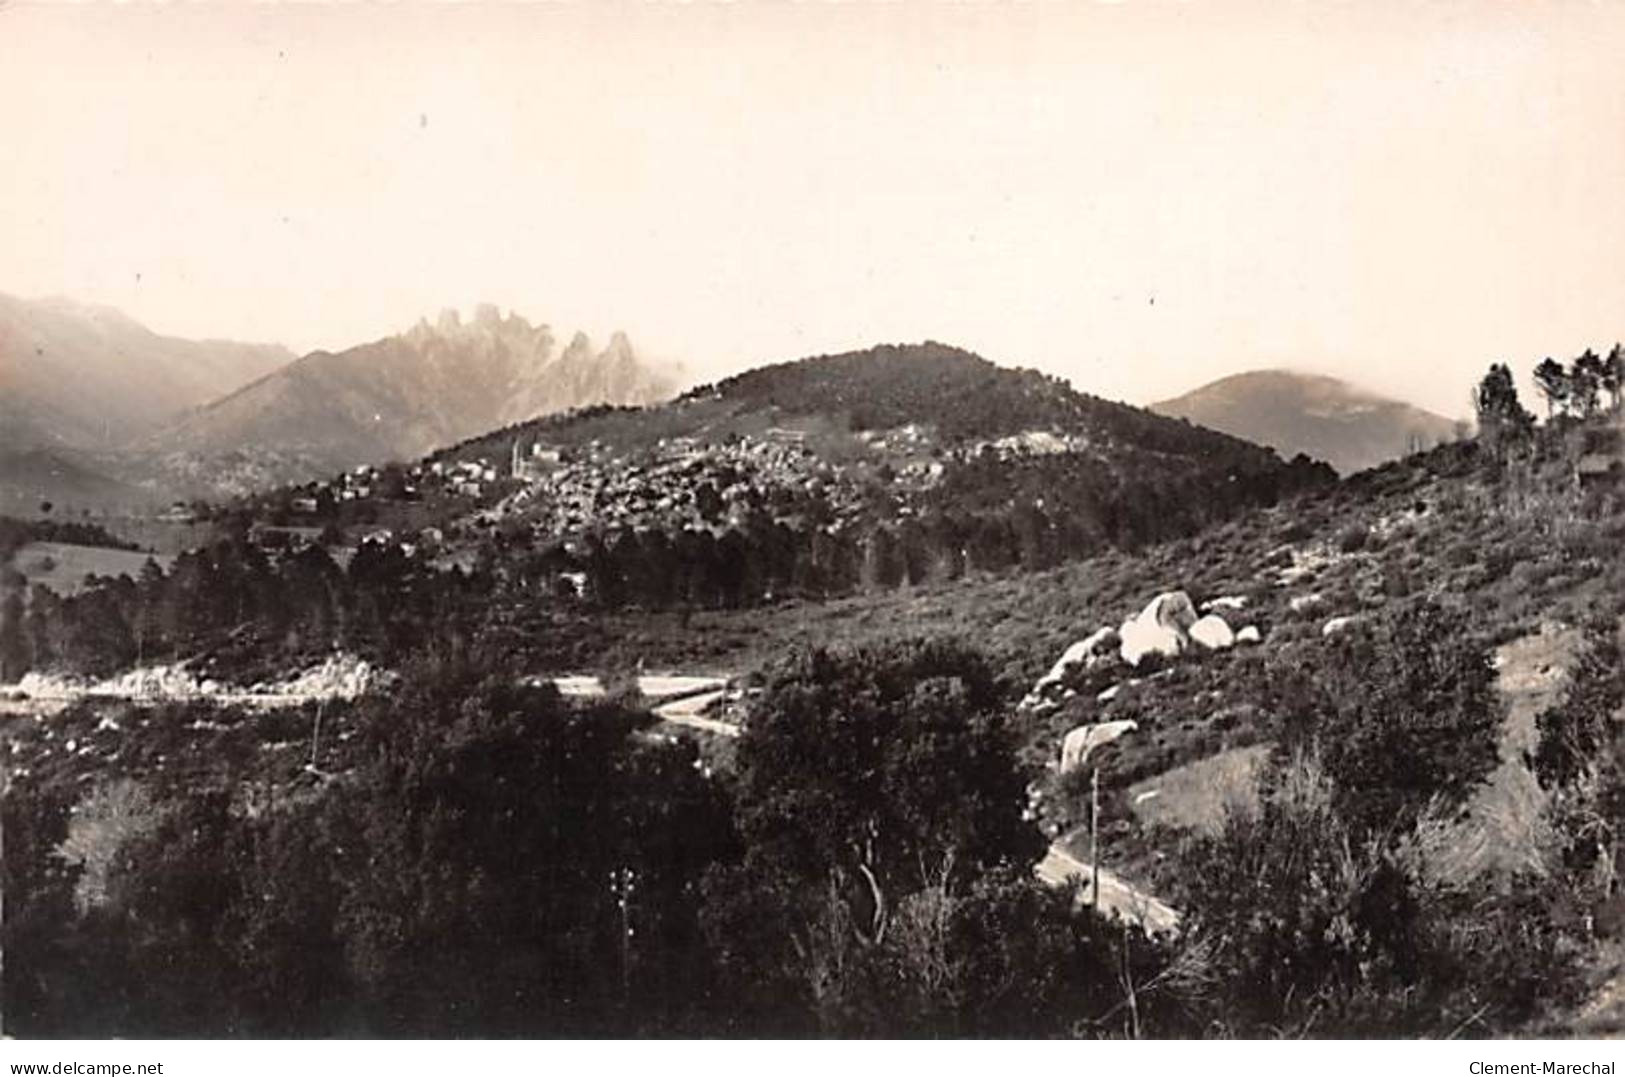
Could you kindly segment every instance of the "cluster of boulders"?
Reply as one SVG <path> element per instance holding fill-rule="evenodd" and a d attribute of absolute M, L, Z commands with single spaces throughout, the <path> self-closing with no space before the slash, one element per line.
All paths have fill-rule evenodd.
<path fill-rule="evenodd" d="M 1208 650 L 1227 649 L 1244 640 L 1215 609 L 1238 610 L 1245 608 L 1245 598 L 1228 596 L 1205 603 L 1200 614 L 1185 591 L 1159 593 L 1138 615 L 1125 621 L 1119 631 L 1121 641 L 1120 656 L 1129 665 L 1137 667 L 1149 656 L 1176 657 L 1198 646 Z M 1248 626 L 1241 631 L 1246 634 L 1246 641 L 1258 641 L 1261 637 L 1256 626 Z"/>
<path fill-rule="evenodd" d="M 161 665 L 153 667 L 138 668 L 93 685 L 89 690 L 92 694 L 107 695 L 131 698 L 174 698 L 178 699 L 217 694 L 221 688 L 216 681 L 207 679 L 200 680 L 181 665 Z"/>
<path fill-rule="evenodd" d="M 1263 636 L 1256 625 L 1248 625 L 1237 631 L 1217 611 L 1238 612 L 1246 608 L 1244 596 L 1221 596 L 1203 603 L 1200 612 L 1185 591 L 1170 591 L 1157 595 L 1138 614 L 1125 620 L 1119 628 L 1104 627 L 1068 647 L 1050 670 L 1034 686 L 1021 703 L 1022 709 L 1041 711 L 1058 706 L 1061 699 L 1071 695 L 1065 683 L 1076 674 L 1116 660 L 1137 668 L 1152 655 L 1173 659 L 1195 648 L 1220 651 L 1242 643 L 1260 643 Z M 1079 725 L 1067 733 L 1062 740 L 1059 768 L 1063 774 L 1083 765 L 1094 750 L 1138 729 L 1133 719 Z M 1098 703 L 1111 702 L 1124 687 L 1116 683 L 1097 694 Z"/>
<path fill-rule="evenodd" d="M 214 694 L 221 688 L 214 680 L 199 680 L 182 665 L 162 665 L 135 669 L 98 681 L 30 670 L 16 684 L 5 686 L 6 691 L 27 699 L 46 700 L 71 699 L 86 695 L 97 695 L 136 699 L 155 698 L 185 699 Z"/>
<path fill-rule="evenodd" d="M 26 673 L 9 691 L 36 700 L 65 700 L 91 695 L 134 700 L 216 699 L 226 701 L 337 699 L 351 700 L 386 686 L 393 680 L 395 675 L 355 656 L 341 653 L 331 656 L 322 663 L 283 681 L 257 683 L 246 689 L 195 675 L 184 663 L 138 668 L 95 682 L 64 676 L 35 672 Z"/>
<path fill-rule="evenodd" d="M 1246 607 L 1245 597 L 1223 596 L 1204 603 L 1200 614 L 1186 591 L 1171 591 L 1156 595 L 1139 614 L 1125 620 L 1119 628 L 1103 627 L 1086 638 L 1071 645 L 1021 702 L 1022 709 L 1037 710 L 1054 705 L 1065 690 L 1065 682 L 1076 673 L 1116 659 L 1137 668 L 1152 654 L 1172 659 L 1198 646 L 1207 650 L 1225 650 L 1239 643 L 1261 643 L 1261 631 L 1253 624 L 1236 631 L 1216 610 L 1239 611 Z"/>
<path fill-rule="evenodd" d="M 1218 611 L 1237 613 L 1246 609 L 1247 600 L 1240 596 L 1222 596 L 1203 602 L 1199 610 L 1185 591 L 1170 591 L 1156 595 L 1138 614 L 1125 620 L 1118 628 L 1104 627 L 1067 648 L 1053 666 L 1021 701 L 1021 709 L 1037 712 L 1052 710 L 1076 693 L 1066 685 L 1075 675 L 1118 660 L 1136 669 L 1149 657 L 1176 658 L 1197 648 L 1217 650 L 1262 642 L 1262 631 L 1253 623 L 1234 630 Z M 1095 749 L 1138 729 L 1134 721 L 1126 720 L 1079 725 L 1062 738 L 1059 768 L 1063 774 L 1082 765 Z M 1339 635 L 1358 621 L 1357 615 L 1335 616 L 1323 623 L 1322 636 Z M 1296 613 L 1324 606 L 1324 596 L 1316 592 L 1292 598 L 1289 606 Z M 1108 703 L 1119 695 L 1125 684 L 1117 682 L 1096 694 L 1098 703 Z"/>
<path fill-rule="evenodd" d="M 367 661 L 348 654 L 335 654 L 318 666 L 311 668 L 288 680 L 265 685 L 256 683 L 248 694 L 279 696 L 300 699 L 337 699 L 352 700 L 386 686 L 394 680 L 395 675 Z"/>

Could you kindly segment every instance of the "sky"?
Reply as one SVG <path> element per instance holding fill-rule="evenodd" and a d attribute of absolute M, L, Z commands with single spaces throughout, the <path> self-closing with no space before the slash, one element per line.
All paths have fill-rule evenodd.
<path fill-rule="evenodd" d="M 165 334 L 282 342 L 298 352 L 375 340 L 447 307 L 490 301 L 561 331 L 625 329 L 642 353 L 679 361 L 700 380 L 757 364 L 890 342 L 932 339 L 966 346 L 1001 364 L 1042 368 L 1100 395 L 1144 404 L 1241 370 L 1287 366 L 1333 374 L 1453 416 L 1466 413 L 1469 386 L 1493 360 L 1521 369 L 1625 336 L 1625 5 L 1576 4 L 1152 4 L 681 4 L 0 6 L 0 292 L 108 303 Z"/>

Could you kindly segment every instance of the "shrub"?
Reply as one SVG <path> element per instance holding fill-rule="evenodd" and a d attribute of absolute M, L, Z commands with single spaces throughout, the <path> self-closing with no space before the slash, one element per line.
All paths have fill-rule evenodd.
<path fill-rule="evenodd" d="M 1356 836 L 1407 831 L 1427 801 L 1437 795 L 1457 804 L 1497 763 L 1501 712 L 1487 647 L 1471 635 L 1467 615 L 1425 602 L 1389 615 L 1372 630 L 1348 633 L 1335 647 L 1330 663 L 1310 676 L 1298 675 L 1297 689 L 1284 700 L 1289 742 L 1303 748 L 1318 746 L 1338 793 L 1340 807 Z"/>
<path fill-rule="evenodd" d="M 1368 528 L 1363 524 L 1354 524 L 1344 529 L 1340 534 L 1337 541 L 1337 549 L 1346 554 L 1354 553 L 1366 548 L 1371 538 L 1371 534 Z"/>

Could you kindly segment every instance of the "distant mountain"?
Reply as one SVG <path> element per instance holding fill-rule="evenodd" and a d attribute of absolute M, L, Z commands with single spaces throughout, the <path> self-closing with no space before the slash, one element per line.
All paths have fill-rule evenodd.
<path fill-rule="evenodd" d="M 0 294 L 0 508 L 15 513 L 33 511 L 44 500 L 66 508 L 127 508 L 160 502 L 168 493 L 127 472 L 129 443 L 149 435 L 179 415 L 287 363 L 293 356 L 281 346 L 218 341 L 196 341 L 158 335 L 115 309 L 58 298 L 28 300 Z"/>
<path fill-rule="evenodd" d="M 46 504 L 67 509 L 93 507 L 99 511 L 150 509 L 164 500 L 160 493 L 135 487 L 111 477 L 100 470 L 96 461 L 86 459 L 71 449 L 0 447 L 0 515 L 32 517 Z"/>
<path fill-rule="evenodd" d="M 1373 394 L 1334 378 L 1282 370 L 1248 372 L 1220 379 L 1179 397 L 1150 405 L 1156 413 L 1179 418 L 1273 448 L 1288 457 L 1302 453 L 1328 462 L 1340 472 L 1348 475 L 1457 437 L 1454 421 L 1405 403 Z"/>
<path fill-rule="evenodd" d="M 193 413 L 149 439 L 144 446 L 160 458 L 167 474 L 206 477 L 217 462 L 223 469 L 221 485 L 228 490 L 238 478 L 245 487 L 312 477 L 360 464 L 412 459 L 480 432 L 562 410 L 596 404 L 645 404 L 667 397 L 674 387 L 668 375 L 641 361 L 620 332 L 600 351 L 580 332 L 558 350 L 551 329 L 485 305 L 467 323 L 454 311 L 444 312 L 433 325 L 424 320 L 408 332 L 338 352 L 316 351 Z"/>
<path fill-rule="evenodd" d="M 288 362 L 293 355 L 278 345 L 188 340 L 158 335 L 115 309 L 56 298 L 30 301 L 0 294 L 0 447 L 15 449 L 64 448 L 101 451 L 118 448 L 159 428 L 181 413 L 224 394 Z"/>

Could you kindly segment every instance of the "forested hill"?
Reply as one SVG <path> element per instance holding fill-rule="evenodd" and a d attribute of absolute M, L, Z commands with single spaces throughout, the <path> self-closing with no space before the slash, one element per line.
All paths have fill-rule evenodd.
<path fill-rule="evenodd" d="M 1263 456 L 1254 444 L 1124 404 L 1078 392 L 1062 379 L 1033 370 L 1004 368 L 961 348 L 930 341 L 917 345 L 882 345 L 864 350 L 764 366 L 686 394 L 687 400 L 714 397 L 751 408 L 846 416 L 853 430 L 885 429 L 912 423 L 931 424 L 946 442 L 1002 437 L 1036 429 L 1095 433 L 1145 449 L 1179 454 L 1220 453 L 1229 456 Z"/>
<path fill-rule="evenodd" d="M 468 469 L 482 477 L 467 526 L 442 529 L 475 541 L 493 525 L 534 549 L 565 548 L 596 594 L 620 594 L 627 579 L 650 577 L 654 588 L 634 587 L 626 599 L 648 606 L 747 604 L 787 592 L 824 595 L 956 576 L 970 569 L 1039 568 L 1109 548 L 1129 548 L 1195 533 L 1216 522 L 1336 479 L 1330 468 L 1303 457 L 1284 462 L 1273 451 L 1192 424 L 1081 394 L 1061 380 L 1032 371 L 1005 369 L 963 350 L 928 342 L 813 358 L 756 369 L 651 408 L 598 408 L 507 427 L 438 453 L 425 467 L 437 475 Z"/>
<path fill-rule="evenodd" d="M 887 429 L 913 423 L 931 423 L 945 439 L 996 437 L 1029 429 L 1075 429 L 1099 419 L 1099 402 L 1075 392 L 1064 382 L 1034 371 L 1001 368 L 967 350 L 928 341 L 918 345 L 886 345 L 835 355 L 826 355 L 760 367 L 686 394 L 686 399 L 697 400 L 714 397 L 750 408 L 776 408 L 788 413 L 821 413 L 846 416 L 853 430 Z"/>
<path fill-rule="evenodd" d="M 1236 463 L 1250 471 L 1280 466 L 1272 452 L 1248 441 L 1142 409 L 1079 392 L 1062 379 L 1033 370 L 1002 367 L 967 350 L 933 341 L 916 344 L 884 344 L 853 352 L 769 364 L 689 391 L 671 404 L 642 409 L 597 409 L 546 418 L 471 439 L 453 450 L 460 457 L 471 451 L 496 454 L 516 436 L 579 444 L 594 440 L 638 445 L 658 436 L 718 436 L 729 432 L 750 433 L 753 419 L 815 418 L 839 430 L 854 433 L 876 432 L 912 426 L 929 427 L 937 444 L 951 447 L 1038 431 L 1091 436 L 1101 442 L 1160 453 L 1203 457 L 1210 463 Z"/>

